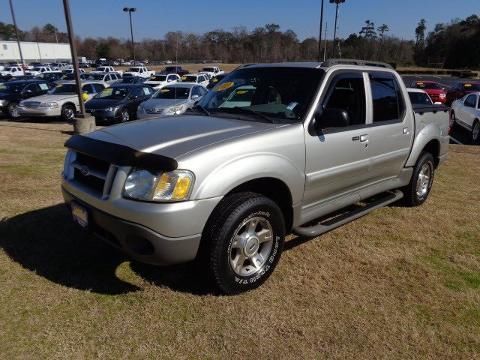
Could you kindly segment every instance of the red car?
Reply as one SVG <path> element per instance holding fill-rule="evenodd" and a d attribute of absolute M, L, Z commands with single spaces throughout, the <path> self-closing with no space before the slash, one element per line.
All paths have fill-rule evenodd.
<path fill-rule="evenodd" d="M 480 92 L 480 82 L 464 81 L 460 81 L 455 84 L 448 90 L 447 95 L 447 105 L 451 105 L 455 100 L 462 98 L 466 95 L 470 93 L 476 92 Z"/>
<path fill-rule="evenodd" d="M 424 90 L 431 98 L 434 103 L 440 103 L 445 104 L 447 101 L 447 93 L 444 87 L 438 83 L 437 83 L 433 81 L 418 81 L 415 83 L 415 87 Z"/>

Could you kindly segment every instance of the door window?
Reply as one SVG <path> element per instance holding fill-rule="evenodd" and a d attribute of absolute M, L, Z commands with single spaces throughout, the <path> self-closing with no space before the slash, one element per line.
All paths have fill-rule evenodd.
<path fill-rule="evenodd" d="M 391 73 L 371 73 L 370 77 L 373 105 L 373 122 L 375 123 L 393 121 L 401 122 L 405 109 L 402 95 L 397 81 Z"/>
<path fill-rule="evenodd" d="M 329 110 L 335 109 L 344 111 L 348 116 L 347 125 L 343 124 L 338 127 L 346 127 L 364 125 L 366 121 L 366 110 L 365 89 L 363 77 L 361 73 L 346 73 L 337 76 L 333 79 L 327 94 L 327 101 L 325 102 L 324 109 Z"/>
<path fill-rule="evenodd" d="M 464 104 L 466 107 L 475 108 L 476 106 L 476 95 L 469 95 L 465 100 Z"/>

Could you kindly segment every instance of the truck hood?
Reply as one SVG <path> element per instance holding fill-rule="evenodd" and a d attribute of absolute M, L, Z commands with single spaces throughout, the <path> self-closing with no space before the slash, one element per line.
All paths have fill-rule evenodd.
<path fill-rule="evenodd" d="M 217 143 L 259 132 L 267 131 L 280 125 L 215 117 L 195 116 L 174 116 L 137 121 L 125 124 L 107 127 L 101 130 L 85 135 L 93 139 L 127 146 L 139 151 L 161 155 L 175 159 L 189 152 Z"/>

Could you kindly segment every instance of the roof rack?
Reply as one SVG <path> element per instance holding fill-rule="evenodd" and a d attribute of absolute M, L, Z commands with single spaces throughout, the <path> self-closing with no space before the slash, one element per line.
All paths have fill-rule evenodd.
<path fill-rule="evenodd" d="M 394 68 L 389 64 L 382 62 L 364 60 L 350 59 L 328 59 L 328 60 L 322 63 L 322 67 L 330 67 L 336 65 L 350 65 L 367 66 L 378 67 L 392 69 Z"/>

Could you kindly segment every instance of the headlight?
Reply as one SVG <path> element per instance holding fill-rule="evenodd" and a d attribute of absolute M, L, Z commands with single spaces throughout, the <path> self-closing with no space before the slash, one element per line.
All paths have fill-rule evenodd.
<path fill-rule="evenodd" d="M 178 115 L 182 114 L 185 110 L 186 105 L 178 105 L 180 106 L 175 106 L 165 109 L 165 113 L 171 115 Z"/>
<path fill-rule="evenodd" d="M 165 202 L 171 202 L 187 200 L 193 187 L 194 179 L 194 175 L 190 171 L 182 170 L 176 170 L 168 173 L 154 174 L 149 171 L 137 169 L 131 172 L 126 181 L 124 187 L 124 196 L 134 199 L 146 201 Z"/>
<path fill-rule="evenodd" d="M 104 110 L 107 112 L 116 112 L 118 108 L 119 107 L 109 107 Z"/>
<path fill-rule="evenodd" d="M 46 102 L 44 103 L 40 103 L 39 107 L 52 108 L 58 108 L 58 103 L 56 102 Z"/>

